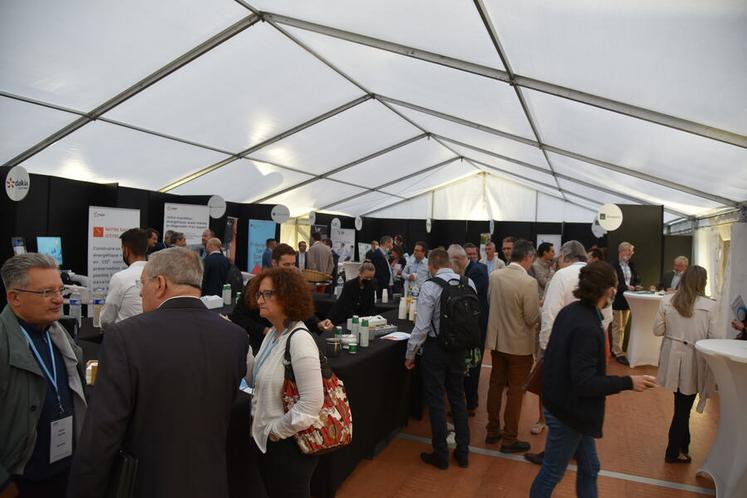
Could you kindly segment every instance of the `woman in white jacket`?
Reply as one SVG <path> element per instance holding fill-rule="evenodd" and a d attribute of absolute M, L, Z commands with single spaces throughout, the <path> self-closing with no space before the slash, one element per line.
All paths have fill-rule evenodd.
<path fill-rule="evenodd" d="M 688 463 L 692 460 L 689 455 L 690 434 L 689 429 L 689 415 L 697 393 L 701 395 L 700 410 L 705 398 L 709 374 L 705 360 L 696 353 L 695 344 L 698 340 L 715 337 L 717 329 L 718 307 L 716 301 L 705 297 L 704 292 L 707 279 L 707 271 L 699 266 L 691 266 L 684 273 L 676 294 L 663 296 L 654 324 L 654 335 L 664 336 L 661 347 L 657 380 L 657 384 L 674 391 L 674 412 L 669 431 L 668 444 L 665 455 L 665 461 L 669 463 Z"/>
<path fill-rule="evenodd" d="M 269 497 L 310 497 L 310 481 L 319 457 L 306 455 L 301 452 L 293 436 L 309 427 L 318 419 L 324 397 L 319 352 L 317 346 L 302 320 L 313 314 L 313 304 L 310 292 L 300 272 L 291 269 L 271 268 L 263 271 L 251 281 L 246 298 L 250 306 L 259 308 L 260 315 L 274 325 L 266 335 L 253 361 L 248 356 L 247 367 L 247 383 L 255 388 L 252 403 L 252 437 L 264 486 Z M 288 412 L 284 412 L 282 393 L 285 376 L 283 359 L 289 335 L 295 330 L 290 345 L 291 363 L 300 397 Z"/>

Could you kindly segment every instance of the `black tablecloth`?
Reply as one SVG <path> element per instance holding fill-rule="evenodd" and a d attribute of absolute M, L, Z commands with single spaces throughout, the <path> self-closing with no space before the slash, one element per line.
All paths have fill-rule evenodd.
<path fill-rule="evenodd" d="M 313 298 L 316 316 L 322 320 L 328 318 L 331 309 L 337 299 L 334 295 L 314 293 Z M 391 301 L 387 303 L 383 303 L 380 301 L 375 302 L 374 306 L 378 313 L 382 313 L 393 310 L 397 311 L 399 306 L 399 299 Z M 394 317 L 396 320 L 396 312 Z"/>

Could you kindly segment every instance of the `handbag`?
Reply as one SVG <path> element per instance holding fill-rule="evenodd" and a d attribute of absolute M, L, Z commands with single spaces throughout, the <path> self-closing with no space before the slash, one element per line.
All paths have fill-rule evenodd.
<path fill-rule="evenodd" d="M 122 450 L 120 450 L 115 460 L 110 480 L 107 489 L 106 498 L 133 498 L 135 495 L 135 488 L 139 461 L 136 457 Z"/>
<path fill-rule="evenodd" d="M 544 358 L 540 358 L 536 363 L 530 373 L 525 386 L 525 391 L 531 392 L 540 396 L 542 395 L 543 385 Z"/>
<path fill-rule="evenodd" d="M 295 434 L 297 444 L 302 453 L 308 455 L 317 455 L 333 451 L 351 443 L 353 427 L 352 422 L 352 415 L 343 382 L 335 375 L 328 363 L 326 356 L 320 350 L 319 355 L 324 395 L 324 401 L 318 417 L 312 425 L 306 429 Z M 287 340 L 284 356 L 285 378 L 282 391 L 283 406 L 286 413 L 298 402 L 300 396 L 293 371 L 290 350 L 291 339 L 297 330 L 305 330 L 300 328 L 291 332 Z"/>

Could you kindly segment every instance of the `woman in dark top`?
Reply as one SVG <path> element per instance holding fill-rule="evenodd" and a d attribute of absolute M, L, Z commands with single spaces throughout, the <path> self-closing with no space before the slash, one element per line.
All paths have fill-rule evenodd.
<path fill-rule="evenodd" d="M 363 316 L 369 316 L 375 314 L 375 290 L 373 279 L 375 272 L 375 266 L 369 261 L 365 261 L 360 267 L 358 277 L 347 281 L 344 286 L 340 296 L 333 306 L 329 315 L 329 319 L 335 324 L 344 322 L 350 317 L 354 315 Z"/>
<path fill-rule="evenodd" d="M 402 246 L 395 245 L 391 251 L 389 262 L 392 269 L 393 283 L 392 293 L 397 293 L 401 294 L 403 292 L 404 282 L 402 275 L 402 271 L 407 263 L 406 259 L 404 257 L 404 250 Z"/>
<path fill-rule="evenodd" d="M 530 498 L 550 497 L 556 485 L 562 478 L 571 459 L 575 456 L 577 463 L 576 492 L 579 497 L 597 497 L 597 477 L 600 467 L 594 439 L 602 437 L 605 396 L 625 390 L 643 391 L 656 385 L 653 376 L 606 376 L 605 343 L 601 311 L 614 297 L 617 285 L 615 271 L 608 263 L 599 261 L 583 267 L 579 275 L 579 285 L 573 295 L 580 300 L 563 308 L 555 319 L 547 349 L 544 356 L 543 389 L 545 413 L 549 430 L 542 467 L 531 486 Z"/>

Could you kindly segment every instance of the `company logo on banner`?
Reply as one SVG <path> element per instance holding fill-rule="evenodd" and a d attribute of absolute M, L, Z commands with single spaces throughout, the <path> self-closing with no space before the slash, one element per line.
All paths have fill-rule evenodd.
<path fill-rule="evenodd" d="M 5 185 L 6 193 L 11 200 L 17 202 L 23 200 L 30 190 L 30 178 L 28 172 L 21 166 L 14 166 L 8 173 L 5 180 Z"/>
<path fill-rule="evenodd" d="M 202 233 L 209 228 L 210 208 L 204 205 L 164 203 L 164 221 L 163 228 L 164 232 L 169 230 L 184 233 L 186 241 L 188 245 L 202 245 Z"/>
<path fill-rule="evenodd" d="M 266 240 L 275 237 L 276 222 L 264 220 L 249 220 L 248 222 L 248 248 L 247 271 L 256 275 L 262 270 L 262 256 L 266 247 Z"/>
<path fill-rule="evenodd" d="M 339 257 L 339 261 L 341 262 L 354 260 L 355 241 L 355 230 L 353 229 L 332 228 L 330 237 L 333 249 Z"/>
<path fill-rule="evenodd" d="M 139 227 L 140 223 L 140 211 L 136 209 L 113 208 L 89 206 L 88 261 L 87 270 L 90 283 L 88 287 L 92 290 L 100 288 L 107 292 L 112 275 L 126 267 L 122 257 L 120 234 L 127 230 Z"/>

